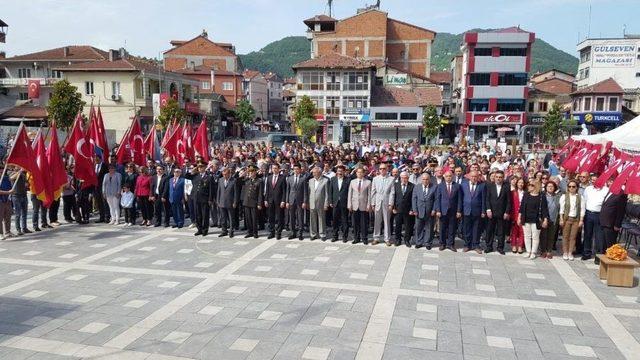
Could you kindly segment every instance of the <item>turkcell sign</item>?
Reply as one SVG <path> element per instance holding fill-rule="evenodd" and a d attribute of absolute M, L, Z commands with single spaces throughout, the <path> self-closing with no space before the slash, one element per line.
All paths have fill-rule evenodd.
<path fill-rule="evenodd" d="M 626 44 L 619 44 L 601 45 L 593 46 L 592 50 L 593 62 L 593 67 L 634 67 L 638 51 L 638 46 L 632 43 Z"/>
<path fill-rule="evenodd" d="M 602 112 L 600 113 L 579 113 L 573 115 L 573 119 L 577 121 L 578 124 L 588 124 L 611 123 L 618 123 L 622 121 L 622 112 Z"/>

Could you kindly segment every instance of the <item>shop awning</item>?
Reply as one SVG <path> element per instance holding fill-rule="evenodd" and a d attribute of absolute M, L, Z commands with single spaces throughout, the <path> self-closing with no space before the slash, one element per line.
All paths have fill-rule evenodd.
<path fill-rule="evenodd" d="M 375 121 L 371 122 L 371 127 L 374 128 L 408 128 L 417 129 L 423 125 L 419 122 L 408 122 L 388 121 Z"/>

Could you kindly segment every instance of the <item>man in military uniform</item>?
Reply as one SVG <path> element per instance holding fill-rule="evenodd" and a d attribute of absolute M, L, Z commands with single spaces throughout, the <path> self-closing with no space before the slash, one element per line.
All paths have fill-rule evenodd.
<path fill-rule="evenodd" d="M 262 207 L 261 205 L 263 201 L 263 182 L 257 178 L 257 168 L 251 165 L 248 169 L 248 173 L 249 177 L 244 181 L 241 194 L 241 201 L 244 208 L 245 224 L 247 231 L 245 238 L 253 237 L 258 239 L 258 222 L 257 213 Z"/>
<path fill-rule="evenodd" d="M 196 223 L 197 231 L 194 235 L 198 235 L 207 236 L 209 229 L 210 207 L 213 203 L 215 194 L 214 189 L 213 176 L 205 170 L 207 166 L 205 163 L 199 163 L 192 174 L 187 174 L 186 178 L 191 180 L 193 185 L 192 195 L 195 197 L 196 207 Z"/>

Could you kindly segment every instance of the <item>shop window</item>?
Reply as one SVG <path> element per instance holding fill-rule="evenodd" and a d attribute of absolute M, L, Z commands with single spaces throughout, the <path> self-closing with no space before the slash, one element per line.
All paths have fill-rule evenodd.
<path fill-rule="evenodd" d="M 497 99 L 497 106 L 496 111 L 513 112 L 517 112 L 524 111 L 525 107 L 525 100 L 515 99 Z"/>
<path fill-rule="evenodd" d="M 469 111 L 478 112 L 484 112 L 488 111 L 489 104 L 489 100 L 487 99 L 473 99 L 469 101 L 468 105 Z"/>
<path fill-rule="evenodd" d="M 398 114 L 396 113 L 381 112 L 375 114 L 375 119 L 378 120 L 397 120 L 397 118 Z"/>
<path fill-rule="evenodd" d="M 400 119 L 403 120 L 417 120 L 418 113 L 401 113 L 400 115 Z M 443 109 L 443 113 L 445 113 L 445 108 L 447 106 L 444 106 Z M 448 113 L 448 109 L 447 111 L 446 113 Z"/>

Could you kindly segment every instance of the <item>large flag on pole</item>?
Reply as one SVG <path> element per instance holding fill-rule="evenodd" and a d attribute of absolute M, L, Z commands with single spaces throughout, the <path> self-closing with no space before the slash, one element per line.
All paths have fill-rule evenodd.
<path fill-rule="evenodd" d="M 77 116 L 64 148 L 65 151 L 73 156 L 75 161 L 74 174 L 77 179 L 82 180 L 82 188 L 86 188 L 93 185 L 97 185 L 97 174 L 95 173 L 94 166 L 93 157 L 91 153 L 91 149 L 88 137 L 83 131 L 82 126 L 82 117 L 80 113 Z"/>
<path fill-rule="evenodd" d="M 194 140 L 194 145 L 193 147 L 197 155 L 201 156 L 205 162 L 209 162 L 209 147 L 207 134 L 206 117 L 201 122 L 196 132 Z"/>
<path fill-rule="evenodd" d="M 55 122 L 53 122 L 50 129 L 50 133 L 51 139 L 49 143 L 49 146 L 46 151 L 47 160 L 50 170 L 50 177 L 49 182 L 53 200 L 57 200 L 61 197 L 64 186 L 68 183 L 67 175 L 60 151 Z"/>
<path fill-rule="evenodd" d="M 109 156 L 104 155 L 109 153 L 109 150 L 106 138 L 104 125 L 102 117 L 100 108 L 98 107 L 96 112 L 92 106 L 90 113 L 90 120 L 89 137 L 94 150 L 95 154 L 99 156 L 107 163 Z"/>
<path fill-rule="evenodd" d="M 179 166 L 183 166 L 187 159 L 192 161 L 194 156 L 194 152 L 192 144 L 193 139 L 191 125 L 187 123 L 188 124 L 184 124 L 181 130 L 181 136 L 178 142 L 178 154 L 179 158 L 177 160 Z"/>
<path fill-rule="evenodd" d="M 50 169 L 46 155 L 46 149 L 44 139 L 42 135 L 42 130 L 40 127 L 32 143 L 32 146 L 37 165 L 44 183 L 44 192 L 40 193 L 36 193 L 37 198 L 42 201 L 44 207 L 49 208 L 53 200 L 50 183 Z M 29 177 L 30 184 L 32 191 L 35 187 L 35 181 L 33 175 Z"/>
<path fill-rule="evenodd" d="M 31 192 L 39 198 L 44 198 L 46 190 L 43 177 L 37 163 L 31 146 L 31 142 L 28 137 L 25 126 L 21 123 L 16 134 L 13 145 L 10 150 L 6 160 L 7 164 L 10 164 L 18 166 L 28 173 L 30 178 Z"/>
<path fill-rule="evenodd" d="M 157 138 L 156 127 L 152 125 L 152 127 L 144 142 L 144 151 L 151 156 L 152 160 L 155 161 L 160 160 L 160 155 L 158 139 Z"/>
<path fill-rule="evenodd" d="M 182 136 L 181 132 L 177 129 L 176 129 L 167 140 L 163 146 L 163 148 L 165 151 L 165 155 L 174 157 L 175 160 L 179 158 L 178 154 L 179 148 L 179 142 L 182 142 L 181 136 Z"/>
<path fill-rule="evenodd" d="M 132 160 L 137 165 L 141 166 L 145 165 L 144 150 L 144 141 L 141 130 L 139 120 L 136 116 L 134 118 L 130 127 L 120 143 L 116 155 L 118 163 L 122 164 Z"/>

